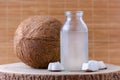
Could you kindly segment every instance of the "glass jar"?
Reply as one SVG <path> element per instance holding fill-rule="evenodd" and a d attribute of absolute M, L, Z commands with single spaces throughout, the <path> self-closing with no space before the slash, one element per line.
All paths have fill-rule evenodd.
<path fill-rule="evenodd" d="M 66 20 L 61 30 L 60 34 L 60 38 L 61 52 L 61 63 L 63 66 L 65 71 L 66 70 L 80 70 L 82 66 L 82 62 L 83 63 L 88 61 L 88 29 L 85 23 L 82 18 L 83 14 L 83 11 L 67 11 L 65 12 L 66 18 Z"/>

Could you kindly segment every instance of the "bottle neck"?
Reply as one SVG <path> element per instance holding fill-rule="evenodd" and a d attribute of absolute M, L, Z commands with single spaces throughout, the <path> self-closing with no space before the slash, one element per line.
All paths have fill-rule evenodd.
<path fill-rule="evenodd" d="M 69 20 L 75 21 L 78 20 L 82 20 L 83 12 L 81 11 L 66 11 L 65 15 L 66 13 L 66 19 Z"/>
<path fill-rule="evenodd" d="M 82 16 L 77 16 L 73 15 L 75 16 L 66 16 L 66 20 L 69 21 L 73 21 L 82 20 Z"/>
<path fill-rule="evenodd" d="M 87 30 L 88 32 L 87 27 L 85 23 L 82 18 L 83 14 L 83 12 L 81 11 L 74 12 L 68 11 L 66 13 L 66 20 L 62 29 L 64 31 L 80 31 L 87 32 Z"/>

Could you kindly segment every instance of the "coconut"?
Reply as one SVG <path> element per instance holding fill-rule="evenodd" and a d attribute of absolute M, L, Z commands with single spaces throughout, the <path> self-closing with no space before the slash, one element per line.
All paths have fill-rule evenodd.
<path fill-rule="evenodd" d="M 55 62 L 60 60 L 60 33 L 61 25 L 62 25 L 60 21 L 52 17 L 44 16 L 33 16 L 27 19 L 22 22 L 21 23 L 18 27 L 15 33 L 14 40 L 14 46 L 15 52 L 20 60 L 26 64 L 34 68 L 47 68 L 48 64 L 51 62 Z"/>

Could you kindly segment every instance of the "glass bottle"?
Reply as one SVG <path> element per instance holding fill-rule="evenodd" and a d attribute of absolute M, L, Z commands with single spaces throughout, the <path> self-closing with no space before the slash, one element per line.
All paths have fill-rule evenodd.
<path fill-rule="evenodd" d="M 82 66 L 82 62 L 83 63 L 88 61 L 88 29 L 85 23 L 82 18 L 83 14 L 83 11 L 67 11 L 65 12 L 66 18 L 66 20 L 61 30 L 60 34 L 60 38 L 61 52 L 61 62 L 64 68 L 64 70 L 80 70 Z"/>

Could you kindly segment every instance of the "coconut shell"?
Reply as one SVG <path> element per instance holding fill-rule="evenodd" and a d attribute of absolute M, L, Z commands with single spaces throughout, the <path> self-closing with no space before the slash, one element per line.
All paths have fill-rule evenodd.
<path fill-rule="evenodd" d="M 34 68 L 47 68 L 48 64 L 51 62 L 59 61 L 60 59 L 60 30 L 62 25 L 61 22 L 56 19 L 52 17 L 44 16 L 35 16 L 31 17 L 27 19 L 22 22 L 21 23 L 18 27 L 15 33 L 14 40 L 14 44 L 15 52 L 20 60 L 26 64 Z"/>

